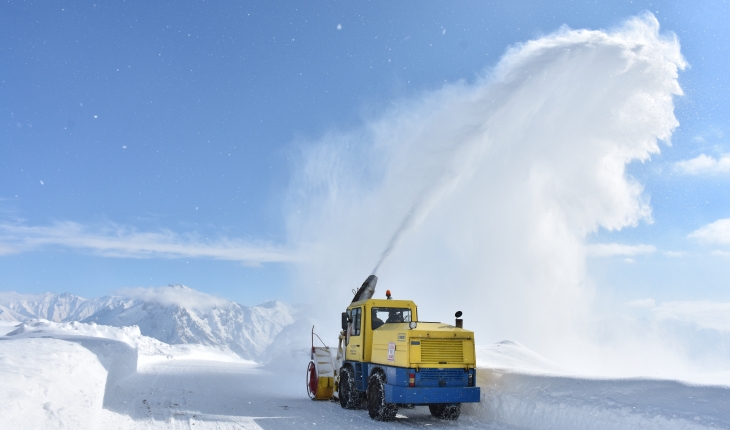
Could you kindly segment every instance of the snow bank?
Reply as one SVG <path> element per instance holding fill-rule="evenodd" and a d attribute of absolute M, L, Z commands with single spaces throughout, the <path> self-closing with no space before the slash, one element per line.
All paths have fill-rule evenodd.
<path fill-rule="evenodd" d="M 730 428 L 730 412 L 727 406 L 730 399 L 730 388 L 715 386 L 694 386 L 674 381 L 643 379 L 588 379 L 525 374 L 487 369 L 478 369 L 478 383 L 482 388 L 482 403 L 466 405 L 463 412 L 488 420 L 519 427 L 562 430 L 581 429 L 654 429 L 658 430 L 724 428 Z"/>
<path fill-rule="evenodd" d="M 687 429 L 730 428 L 730 409 L 726 406 L 730 400 L 730 386 L 694 385 L 677 381 L 641 378 L 620 379 L 593 378 L 577 375 L 559 367 L 545 358 L 516 342 L 504 341 L 497 344 L 477 347 L 478 384 L 482 389 L 481 403 L 464 405 L 464 413 L 479 420 L 526 428 L 566 430 L 575 429 Z"/>
<path fill-rule="evenodd" d="M 96 338 L 112 340 L 126 344 L 136 352 L 139 367 L 147 364 L 160 361 L 174 359 L 190 359 L 245 362 L 254 363 L 249 360 L 244 360 L 228 348 L 189 344 L 177 345 L 170 345 L 153 338 L 141 334 L 138 326 L 123 327 L 116 327 L 100 325 L 93 323 L 67 322 L 59 323 L 43 320 L 33 320 L 20 324 L 7 334 L 8 337 L 51 337 L 68 340 L 81 341 L 85 338 Z"/>
<path fill-rule="evenodd" d="M 53 339 L 42 339 L 24 338 L 11 340 L 6 338 L 0 340 L 0 379 L 2 386 L 0 393 L 0 413 L 3 428 L 14 429 L 50 429 L 54 428 L 85 429 L 95 428 L 95 421 L 101 411 L 107 376 L 107 371 L 93 352 L 76 343 Z"/>
<path fill-rule="evenodd" d="M 198 345 L 169 345 L 141 334 L 137 326 L 121 328 L 75 322 L 60 323 L 44 320 L 33 320 L 22 323 L 3 323 L 0 328 L 5 336 L 0 338 L 0 379 L 3 388 L 0 392 L 0 413 L 3 428 L 23 429 L 62 428 L 79 429 L 96 428 L 100 416 L 108 421 L 109 415 L 101 409 L 120 403 L 119 388 L 131 380 L 144 380 L 140 373 L 147 372 L 157 364 L 167 362 L 194 362 L 233 363 L 255 369 L 256 363 L 241 359 L 229 349 Z"/>

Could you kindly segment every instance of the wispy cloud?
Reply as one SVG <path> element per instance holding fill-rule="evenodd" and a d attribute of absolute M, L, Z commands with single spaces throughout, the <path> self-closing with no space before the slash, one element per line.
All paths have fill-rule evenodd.
<path fill-rule="evenodd" d="M 689 160 L 680 161 L 674 164 L 676 170 L 682 173 L 692 175 L 712 175 L 717 174 L 730 173 L 730 154 L 724 154 L 718 159 L 702 154 L 697 157 Z"/>
<path fill-rule="evenodd" d="M 18 252 L 19 251 L 15 248 L 9 245 L 4 243 L 0 243 L 0 256 L 5 255 L 13 254 Z"/>
<path fill-rule="evenodd" d="M 638 244 L 640 245 L 629 245 L 614 243 L 606 243 L 604 244 L 592 244 L 587 246 L 587 252 L 589 256 L 596 257 L 605 257 L 622 256 L 629 257 L 650 254 L 656 252 L 656 247 L 652 245 Z"/>
<path fill-rule="evenodd" d="M 730 245 L 730 218 L 726 218 L 724 219 L 720 219 L 712 223 L 708 224 L 689 234 L 688 238 L 693 239 L 706 244 L 726 245 Z"/>
<path fill-rule="evenodd" d="M 209 239 L 192 233 L 179 234 L 167 229 L 144 232 L 130 227 L 113 224 L 92 227 L 73 222 L 65 221 L 46 226 L 29 226 L 21 224 L 0 224 L 0 255 L 27 251 L 49 246 L 59 246 L 90 251 L 102 256 L 128 258 L 204 258 L 235 261 L 254 265 L 273 262 L 290 262 L 296 260 L 294 254 L 283 248 L 264 243 L 247 243 L 243 241 L 226 238 Z"/>

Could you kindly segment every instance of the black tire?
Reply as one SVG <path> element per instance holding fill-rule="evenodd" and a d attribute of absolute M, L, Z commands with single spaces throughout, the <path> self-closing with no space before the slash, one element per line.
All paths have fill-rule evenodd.
<path fill-rule="evenodd" d="M 384 393 L 385 377 L 381 372 L 375 372 L 369 378 L 367 390 L 367 401 L 368 411 L 371 418 L 378 421 L 392 421 L 395 419 L 398 409 L 396 404 L 388 403 L 385 402 L 385 391 Z"/>
<path fill-rule="evenodd" d="M 340 371 L 340 379 L 338 389 L 338 396 L 342 408 L 349 409 L 354 409 L 359 405 L 361 397 L 360 393 L 356 390 L 355 382 L 352 369 L 349 367 L 343 367 Z"/>
<path fill-rule="evenodd" d="M 457 420 L 460 415 L 461 403 L 457 403 L 455 404 L 429 404 L 429 410 L 432 415 L 437 418 L 447 420 Z"/>

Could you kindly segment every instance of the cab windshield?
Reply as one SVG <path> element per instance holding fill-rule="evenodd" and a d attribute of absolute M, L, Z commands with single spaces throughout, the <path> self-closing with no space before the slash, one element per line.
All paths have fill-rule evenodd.
<path fill-rule="evenodd" d="M 411 321 L 411 310 L 407 308 L 372 308 L 372 329 L 376 329 L 384 324 L 391 323 L 402 323 Z"/>

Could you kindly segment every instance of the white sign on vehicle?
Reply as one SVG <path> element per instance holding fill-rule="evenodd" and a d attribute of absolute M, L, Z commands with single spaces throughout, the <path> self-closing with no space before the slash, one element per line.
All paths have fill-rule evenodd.
<path fill-rule="evenodd" d="M 394 342 L 390 342 L 388 345 L 388 356 L 387 360 L 390 361 L 394 361 L 396 345 Z"/>

